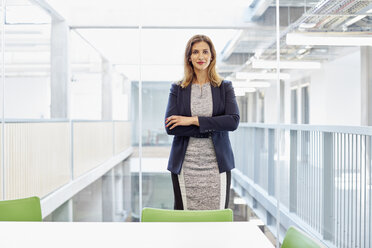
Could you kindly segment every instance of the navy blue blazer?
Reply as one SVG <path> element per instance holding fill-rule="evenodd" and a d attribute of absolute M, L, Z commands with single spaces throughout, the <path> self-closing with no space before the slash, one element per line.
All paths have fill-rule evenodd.
<path fill-rule="evenodd" d="M 198 117 L 199 121 L 199 126 L 194 125 L 188 126 L 177 126 L 171 130 L 165 126 L 167 134 L 174 135 L 168 165 L 168 170 L 176 174 L 180 173 L 183 162 L 190 137 L 205 138 L 211 136 L 215 150 L 220 173 L 232 170 L 235 166 L 234 162 L 234 158 L 231 145 L 229 138 L 228 131 L 233 131 L 238 128 L 240 118 L 239 111 L 231 81 L 222 80 L 220 87 L 211 86 L 213 103 L 213 112 L 212 117 Z M 174 83 L 171 87 L 165 118 L 174 115 L 187 116 L 191 117 L 191 108 L 190 104 L 191 92 L 191 83 L 188 87 L 183 88 L 178 84 Z"/>

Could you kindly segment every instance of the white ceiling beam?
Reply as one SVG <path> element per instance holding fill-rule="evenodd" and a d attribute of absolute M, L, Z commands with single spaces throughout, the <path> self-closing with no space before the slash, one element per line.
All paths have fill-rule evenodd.
<path fill-rule="evenodd" d="M 249 7 L 246 12 L 245 17 L 245 21 L 247 22 L 251 22 L 256 20 L 264 14 L 264 13 L 268 8 L 272 2 L 272 0 L 259 0 L 253 7 Z"/>
<path fill-rule="evenodd" d="M 44 0 L 29 0 L 39 6 L 51 16 L 54 20 L 61 21 L 65 21 L 65 18 L 61 15 L 48 3 Z"/>
<path fill-rule="evenodd" d="M 141 26 L 142 29 L 238 29 L 236 30 L 242 29 L 246 29 L 252 27 L 251 23 L 246 25 L 222 26 L 175 26 L 166 26 L 160 25 L 156 26 L 148 25 Z M 140 27 L 136 25 L 71 25 L 70 28 L 73 29 L 137 29 Z"/>

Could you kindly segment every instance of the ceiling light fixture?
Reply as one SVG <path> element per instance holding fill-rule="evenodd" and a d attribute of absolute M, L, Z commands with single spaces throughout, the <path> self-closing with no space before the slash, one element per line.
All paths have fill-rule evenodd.
<path fill-rule="evenodd" d="M 316 23 L 301 23 L 299 26 L 300 29 L 307 29 L 312 28 L 316 26 Z"/>
<path fill-rule="evenodd" d="M 299 54 L 303 54 L 308 51 L 307 50 L 306 48 L 301 48 L 303 49 L 300 49 L 296 52 Z"/>
<path fill-rule="evenodd" d="M 350 32 L 346 34 L 344 33 L 340 33 L 313 32 L 309 33 L 288 33 L 286 37 L 286 45 L 313 45 L 336 46 L 372 46 L 372 35 L 367 35 L 360 33 L 352 33 Z"/>
<path fill-rule="evenodd" d="M 236 96 L 244 96 L 246 92 L 247 93 L 252 93 L 257 91 L 255 90 L 257 89 L 248 87 L 246 88 L 235 88 L 234 91 Z"/>
<path fill-rule="evenodd" d="M 259 73 L 241 72 L 237 72 L 236 75 L 236 79 L 251 80 L 276 80 L 277 78 L 277 73 Z M 290 75 L 287 73 L 280 73 L 279 76 L 279 78 L 284 80 L 290 78 Z"/>
<path fill-rule="evenodd" d="M 367 16 L 365 15 L 359 15 L 355 17 L 345 23 L 344 25 L 347 27 L 357 22 Z"/>
<path fill-rule="evenodd" d="M 321 68 L 321 64 L 320 62 L 306 61 L 280 61 L 280 68 L 283 69 L 319 69 Z M 255 68 L 276 68 L 277 66 L 277 62 L 273 60 L 256 60 L 252 62 L 252 67 Z"/>
<path fill-rule="evenodd" d="M 232 83 L 234 88 L 248 88 L 246 87 L 253 88 L 266 88 L 270 87 L 271 84 L 269 82 L 265 81 L 258 81 L 240 80 L 233 80 Z"/>

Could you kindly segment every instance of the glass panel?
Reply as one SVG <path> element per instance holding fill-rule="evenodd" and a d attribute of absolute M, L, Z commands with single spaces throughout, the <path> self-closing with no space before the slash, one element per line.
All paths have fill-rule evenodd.
<path fill-rule="evenodd" d="M 4 72 L 5 74 L 3 61 L 4 55 L 3 50 L 4 39 L 3 35 L 5 34 L 4 31 L 4 20 L 5 22 L 4 15 L 4 10 L 5 6 L 3 5 L 3 1 L 1 1 L 0 4 L 0 58 L 0 95 L 0 102 L 1 126 L 0 130 L 1 130 L 0 138 L 1 142 L 0 148 L 1 148 L 0 175 L 0 200 L 4 200 L 5 193 L 4 190 L 5 178 L 4 171 L 5 173 L 4 159 L 4 155 L 3 157 L 4 151 L 3 140 L 4 134 L 3 130 L 4 122 L 4 116 L 3 105 L 4 93 L 3 89 L 4 83 Z"/>
<path fill-rule="evenodd" d="M 35 4 L 27 1 L 6 1 L 6 17 L 4 27 L 4 58 L 5 62 L 4 95 L 4 146 L 2 150 L 2 158 L 4 162 L 4 192 L 3 199 L 11 199 L 35 196 L 43 197 L 52 191 L 69 181 L 69 164 L 65 163 L 68 159 L 68 124 L 51 120 L 51 68 L 51 18 Z M 59 149 L 60 153 L 54 157 L 46 157 L 42 154 L 49 154 Z"/>
<path fill-rule="evenodd" d="M 364 115 L 369 102 L 360 99 L 370 98 L 365 81 L 370 77 L 370 33 L 372 26 L 370 20 L 372 5 L 370 1 L 286 1 L 280 1 L 281 37 L 281 72 L 290 75 L 283 82 L 286 86 L 285 100 L 295 102 L 301 124 L 351 126 L 370 125 Z M 359 136 L 345 134 L 345 140 L 336 133 L 320 132 L 314 131 L 296 132 L 296 146 L 285 146 L 288 154 L 296 154 L 287 165 L 291 180 L 286 187 L 288 191 L 291 212 L 307 224 L 308 232 L 315 233 L 319 239 L 328 242 L 330 246 L 345 247 L 357 246 L 368 247 L 370 228 L 364 228 L 369 211 L 363 194 L 368 195 L 368 187 L 361 186 L 368 177 L 362 154 L 365 145 Z M 293 122 L 293 115 L 285 115 L 285 123 Z M 285 112 L 291 113 L 291 106 L 285 106 Z M 298 99 L 294 99 L 293 90 L 297 90 Z M 291 138 L 295 137 L 292 131 Z"/>
<path fill-rule="evenodd" d="M 97 120 L 101 119 L 102 113 L 102 80 L 104 76 L 104 66 L 108 67 L 106 70 L 109 69 L 109 65 L 104 64 L 104 60 L 94 47 L 93 47 L 86 41 L 84 36 L 80 32 L 79 30 L 73 30 L 70 34 L 70 42 L 71 80 L 71 119 L 85 119 Z"/>
<path fill-rule="evenodd" d="M 87 29 L 81 28 L 75 28 L 71 31 L 70 42 L 71 49 L 70 53 L 72 77 L 71 96 L 71 109 L 74 143 L 74 177 L 84 176 L 94 169 L 102 166 L 103 163 L 109 163 L 113 156 L 123 157 L 123 153 L 129 156 L 130 152 L 134 148 L 134 154 L 116 165 L 111 165 L 111 169 L 104 175 L 88 186 L 73 198 L 73 205 L 74 221 L 136 221 L 139 217 L 138 194 L 139 190 L 138 143 L 136 137 L 138 130 L 131 120 L 138 120 L 138 109 L 131 109 L 136 99 L 133 95 L 133 83 L 136 79 L 130 71 L 118 69 L 117 64 L 128 62 L 130 57 L 138 59 L 138 30 Z M 132 61 L 131 67 L 139 69 L 138 61 Z M 108 38 L 113 32 L 117 35 Z M 137 46 L 133 50 L 133 45 Z"/>
<path fill-rule="evenodd" d="M 16 119 L 51 119 L 50 109 L 51 103 L 51 96 L 50 92 L 51 86 L 51 42 L 50 38 L 51 34 L 51 18 L 37 6 L 27 1 L 8 1 L 6 9 L 7 13 L 6 18 L 5 30 L 6 34 L 5 67 L 6 72 L 5 85 L 5 118 Z"/>

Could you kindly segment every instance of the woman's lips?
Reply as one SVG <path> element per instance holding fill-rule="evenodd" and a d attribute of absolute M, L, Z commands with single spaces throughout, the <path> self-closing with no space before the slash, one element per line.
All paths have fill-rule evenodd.
<path fill-rule="evenodd" d="M 201 65 L 205 63 L 203 62 L 196 62 Z"/>

